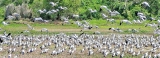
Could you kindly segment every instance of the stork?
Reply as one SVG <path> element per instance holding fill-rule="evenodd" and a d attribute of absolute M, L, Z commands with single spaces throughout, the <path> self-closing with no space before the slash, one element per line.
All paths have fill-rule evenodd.
<path fill-rule="evenodd" d="M 120 25 L 122 25 L 122 23 L 131 24 L 133 24 L 128 20 L 125 19 L 120 21 Z"/>
<path fill-rule="evenodd" d="M 50 2 L 48 3 L 52 5 L 52 7 L 57 6 L 57 3 L 59 2 L 53 3 L 55 2 Z"/>
<path fill-rule="evenodd" d="M 145 1 L 141 3 L 142 5 L 146 7 L 150 7 L 149 3 Z"/>

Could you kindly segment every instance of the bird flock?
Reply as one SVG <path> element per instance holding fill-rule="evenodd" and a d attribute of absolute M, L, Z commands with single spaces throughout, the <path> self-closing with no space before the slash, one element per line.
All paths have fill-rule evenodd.
<path fill-rule="evenodd" d="M 136 57 L 140 56 L 143 58 L 155 58 L 160 57 L 160 52 L 157 50 L 160 50 L 160 40 L 159 42 L 160 36 L 156 37 L 154 37 L 151 35 L 143 35 L 129 34 L 125 35 L 119 34 L 98 35 L 92 35 L 84 33 L 80 34 L 72 34 L 68 35 L 64 33 L 55 34 L 45 35 L 30 35 L 26 36 L 21 33 L 17 35 L 12 36 L 10 32 L 9 34 L 1 36 L 0 38 L 1 38 L 0 52 L 5 51 L 7 51 L 7 54 L 3 55 L 3 57 L 8 58 L 18 58 L 21 56 L 36 52 L 38 54 L 46 54 L 51 56 L 55 56 L 60 55 L 64 53 L 67 55 L 83 54 L 90 56 L 94 55 L 99 54 L 103 55 L 103 57 L 118 57 L 122 58 L 128 55 L 132 55 L 132 57 Z M 43 30 L 45 30 L 44 28 Z"/>
<path fill-rule="evenodd" d="M 60 2 L 50 2 L 48 3 L 52 6 L 51 9 L 52 10 L 40 9 L 37 11 L 41 16 L 41 14 L 50 15 L 54 14 L 61 11 L 62 13 L 63 10 L 67 10 L 68 8 L 64 6 L 58 6 L 58 3 Z M 45 23 L 50 21 L 48 20 L 42 19 L 41 17 L 37 17 L 32 19 L 34 23 L 35 22 L 37 21 L 40 22 L 45 22 Z M 67 18 L 64 16 L 62 16 L 61 19 L 62 20 L 65 22 L 63 23 L 67 23 L 68 21 L 68 16 Z M 52 8 L 54 7 L 57 6 L 59 7 L 56 9 Z M 79 14 L 78 16 L 76 15 L 76 17 L 79 17 Z M 74 16 L 75 18 L 75 15 L 73 15 Z"/>

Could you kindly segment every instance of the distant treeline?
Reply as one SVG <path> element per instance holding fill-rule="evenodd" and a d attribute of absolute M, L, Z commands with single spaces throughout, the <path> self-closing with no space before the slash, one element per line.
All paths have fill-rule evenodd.
<path fill-rule="evenodd" d="M 61 16 L 66 16 L 64 17 L 70 16 L 69 18 L 72 19 L 74 18 L 70 17 L 74 14 L 78 14 L 79 16 L 78 20 L 95 19 L 104 19 L 101 14 L 103 13 L 107 15 L 109 17 L 107 18 L 122 19 L 130 19 L 128 20 L 138 19 L 137 14 L 135 13 L 139 12 L 143 13 L 149 20 L 151 16 L 152 17 L 158 19 L 159 19 L 160 15 L 160 0 L 1 0 L 0 3 L 0 15 L 2 19 L 5 15 L 5 10 L 6 6 L 12 3 L 16 6 L 24 4 L 28 4 L 29 8 L 29 10 L 31 10 L 33 19 L 34 18 L 37 17 L 42 17 L 43 19 L 52 20 L 61 20 Z M 46 11 L 48 11 L 59 8 L 60 6 L 65 7 L 67 7 L 67 10 L 60 11 L 53 14 L 41 14 L 37 11 L 40 10 L 46 9 Z M 104 9 L 99 8 L 103 5 L 108 7 L 107 8 L 111 10 L 112 11 L 117 11 L 121 14 L 114 16 L 110 16 L 110 13 Z M 89 9 L 93 9 L 97 10 L 97 12 L 93 14 L 90 13 Z M 149 5 L 149 7 L 146 7 L 142 5 L 142 2 L 147 2 Z M 57 6 L 53 6 L 49 3 L 52 2 L 56 3 L 57 1 Z"/>

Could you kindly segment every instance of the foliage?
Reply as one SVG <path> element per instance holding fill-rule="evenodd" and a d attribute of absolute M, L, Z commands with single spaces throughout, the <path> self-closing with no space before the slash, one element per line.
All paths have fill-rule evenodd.
<path fill-rule="evenodd" d="M 15 0 L 14 2 L 16 6 L 19 5 L 21 5 L 23 2 L 23 0 Z"/>
<path fill-rule="evenodd" d="M 4 11 L 2 8 L 4 7 L 0 7 L 0 11 L 1 15 L 0 13 L 0 19 L 4 19 L 2 18 L 5 16 L 3 15 Z M 0 21 L 1 21 L 2 20 L 0 20 Z"/>
<path fill-rule="evenodd" d="M 0 6 L 5 6 L 12 2 L 12 0 L 0 0 Z"/>
<path fill-rule="evenodd" d="M 112 17 L 112 18 L 119 19 L 128 19 L 130 20 L 137 19 L 137 15 L 136 17 L 135 12 L 141 12 L 145 14 L 147 16 L 149 16 L 157 18 L 160 16 L 160 10 L 157 9 L 160 9 L 160 0 L 152 0 L 154 1 L 148 0 L 1 0 L 0 2 L 0 6 L 3 6 L 4 7 L 11 3 L 14 3 L 16 5 L 22 5 L 22 3 L 27 3 L 30 9 L 31 8 L 33 12 L 33 17 L 38 17 L 40 16 L 46 19 L 50 19 L 54 20 L 56 19 L 60 20 L 60 16 L 71 16 L 73 14 L 78 14 L 80 15 L 80 19 L 94 19 L 92 18 L 100 19 L 101 17 L 101 12 L 99 12 L 101 4 L 102 5 L 104 5 L 108 7 L 111 11 L 115 10 L 119 12 L 120 14 L 120 15 Z M 40 9 L 47 9 L 47 11 L 49 10 L 58 8 L 59 5 L 60 6 L 64 6 L 68 8 L 67 10 L 58 12 L 53 15 L 43 15 L 45 14 L 40 15 L 37 11 Z M 147 1 L 150 5 L 150 7 L 145 7 L 141 6 L 141 3 L 145 1 Z M 90 9 L 96 9 L 98 12 L 94 14 L 90 14 L 88 10 L 88 9 L 92 8 Z M 58 6 L 56 6 L 54 7 L 50 7 L 52 6 L 48 3 L 50 2 L 58 2 Z M 103 12 L 108 15 L 110 14 L 106 11 Z M 3 9 L 2 7 L 1 10 Z M 3 14 L 5 13 L 0 13 Z"/>

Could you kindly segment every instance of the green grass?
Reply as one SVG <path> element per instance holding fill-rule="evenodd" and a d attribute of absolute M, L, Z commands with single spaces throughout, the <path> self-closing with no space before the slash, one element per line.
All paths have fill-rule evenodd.
<path fill-rule="evenodd" d="M 78 32 L 83 28 L 76 26 L 78 25 L 72 24 L 68 24 L 64 25 L 58 24 L 58 25 L 51 23 L 35 23 L 24 21 L 11 21 L 9 25 L 5 26 L 1 24 L 0 23 L 0 27 L 8 32 L 15 33 L 13 34 L 18 34 L 23 31 L 28 29 L 27 25 L 25 24 L 27 23 L 34 27 L 35 30 L 32 30 L 31 33 L 34 34 L 41 34 L 40 30 L 43 28 L 47 28 L 50 31 L 49 34 L 56 34 L 62 32 L 70 34 L 75 33 L 80 33 L 82 32 Z M 107 29 L 109 31 L 108 28 L 112 27 L 117 28 L 117 27 L 123 30 L 124 32 L 121 33 L 123 34 L 129 34 L 132 32 L 128 32 L 128 29 L 133 29 L 131 28 L 139 30 L 139 32 L 135 34 L 153 34 L 153 31 L 154 29 L 148 26 L 149 27 L 144 27 L 146 26 L 144 25 L 150 21 L 147 21 L 142 24 L 123 24 L 120 26 L 119 24 L 120 20 L 116 20 L 116 23 L 112 24 L 113 23 L 108 22 L 105 20 L 100 19 L 98 20 L 87 20 L 92 26 L 96 26 L 95 25 L 99 26 L 99 29 L 92 28 L 94 29 L 90 30 L 87 30 L 83 31 L 89 34 L 93 34 L 92 33 L 97 30 L 100 31 L 101 31 L 102 34 L 105 34 L 112 33 L 112 31 L 108 32 L 107 33 Z M 3 33 L 3 31 L 0 31 L 0 33 Z M 154 21 L 153 22 L 149 22 L 152 23 L 156 21 Z M 46 34 L 48 33 L 44 33 L 42 34 Z M 71 22 L 73 22 L 72 20 Z"/>
<path fill-rule="evenodd" d="M 148 26 L 148 27 L 145 27 L 146 23 L 149 23 L 149 21 L 144 22 L 143 24 L 123 24 L 121 26 L 119 24 L 120 23 L 120 20 L 116 20 L 116 23 L 113 24 L 111 22 L 107 22 L 106 20 L 91 20 L 91 21 L 89 21 L 91 24 L 99 26 L 100 28 L 102 28 L 102 29 L 107 29 L 111 27 L 117 28 L 117 27 L 125 31 L 127 31 L 128 29 L 132 29 L 133 28 L 134 29 L 140 30 L 140 32 L 139 33 L 143 34 L 143 33 L 149 33 L 150 34 L 153 33 L 153 31 L 154 29 L 153 28 Z M 155 21 L 151 22 L 150 23 L 156 23 Z M 124 32 L 124 33 L 128 33 L 128 32 Z M 106 22 L 107 22 L 107 23 Z"/>

